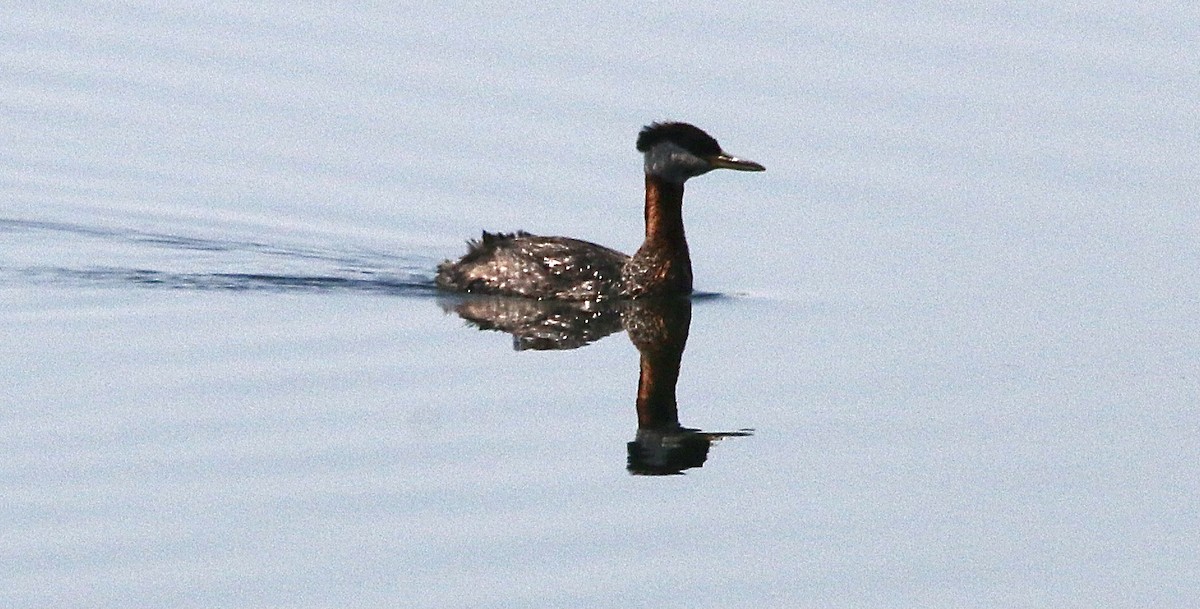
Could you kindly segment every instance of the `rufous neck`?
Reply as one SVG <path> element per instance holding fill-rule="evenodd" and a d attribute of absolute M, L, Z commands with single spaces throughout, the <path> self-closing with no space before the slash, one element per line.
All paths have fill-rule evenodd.
<path fill-rule="evenodd" d="M 652 175 L 646 175 L 645 184 L 645 220 L 646 242 L 667 242 L 684 243 L 685 239 L 682 215 L 682 207 L 684 187 L 682 183 L 669 182 Z"/>

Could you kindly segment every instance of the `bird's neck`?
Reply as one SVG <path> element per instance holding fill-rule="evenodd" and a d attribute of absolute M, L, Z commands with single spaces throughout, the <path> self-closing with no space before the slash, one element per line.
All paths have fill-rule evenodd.
<path fill-rule="evenodd" d="M 627 295 L 634 297 L 656 295 L 672 295 L 689 294 L 692 290 L 692 273 L 690 257 L 684 233 L 682 213 L 683 184 L 664 180 L 652 175 L 646 175 L 645 221 L 646 237 L 643 244 L 623 269 L 624 288 Z"/>
<path fill-rule="evenodd" d="M 682 183 L 669 182 L 652 175 L 647 175 L 645 181 L 645 244 L 658 244 L 677 247 L 681 245 L 684 252 L 686 252 L 686 243 L 682 215 L 682 208 L 684 187 Z"/>

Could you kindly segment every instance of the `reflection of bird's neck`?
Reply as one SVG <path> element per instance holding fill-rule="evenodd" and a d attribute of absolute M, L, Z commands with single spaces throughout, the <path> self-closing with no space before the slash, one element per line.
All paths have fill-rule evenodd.
<path fill-rule="evenodd" d="M 680 358 L 663 357 L 659 354 L 651 354 L 643 353 L 641 357 L 639 382 L 637 400 L 638 428 L 645 429 L 677 428 L 679 424 L 676 396 L 676 388 L 680 367 Z"/>
<path fill-rule="evenodd" d="M 637 400 L 638 425 L 640 429 L 675 429 L 679 427 L 676 393 L 682 355 L 685 348 L 690 324 L 691 304 L 687 299 L 668 299 L 658 302 L 638 301 L 627 313 L 626 324 L 631 339 L 640 352 L 640 369 Z"/>

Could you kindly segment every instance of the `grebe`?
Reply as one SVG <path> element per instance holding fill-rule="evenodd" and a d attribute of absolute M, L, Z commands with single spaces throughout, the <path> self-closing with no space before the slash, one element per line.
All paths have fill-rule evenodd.
<path fill-rule="evenodd" d="M 632 257 L 596 244 L 571 238 L 538 236 L 520 231 L 509 234 L 484 232 L 480 241 L 470 241 L 467 253 L 458 262 L 447 261 L 438 266 L 437 286 L 452 291 L 546 299 L 580 301 L 690 294 L 692 290 L 692 267 L 683 228 L 682 211 L 684 184 L 688 179 L 720 168 L 744 171 L 764 171 L 763 165 L 726 154 L 715 139 L 693 125 L 680 122 L 664 122 L 647 125 L 639 134 L 635 148 L 644 154 L 645 180 L 645 241 Z"/>

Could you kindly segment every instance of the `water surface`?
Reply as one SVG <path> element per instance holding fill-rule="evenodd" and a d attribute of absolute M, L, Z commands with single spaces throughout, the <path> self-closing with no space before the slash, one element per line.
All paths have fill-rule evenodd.
<path fill-rule="evenodd" d="M 607 12 L 580 6 L 330 8 L 289 4 L 158 7 L 51 3 L 9 11 L 0 36 L 0 314 L 7 332 L 0 339 L 0 565 L 0 603 L 7 607 L 571 606 L 1188 607 L 1198 596 L 1200 293 L 1197 213 L 1196 18 L 1183 6 L 996 7 L 622 6 Z M 646 348 L 624 317 L 564 350 L 477 327 L 456 310 L 513 311 L 433 290 L 434 267 L 482 229 L 568 234 L 632 252 L 641 236 L 641 172 L 633 141 L 642 124 L 664 118 L 691 120 L 713 133 L 729 151 L 764 163 L 766 174 L 714 173 L 689 182 L 686 213 L 698 288 L 710 295 L 692 301 L 676 387 L 678 424 L 698 431 L 753 433 L 720 438 L 680 476 L 629 468 L 630 443 L 640 438 L 637 387 Z M 566 315 L 537 312 L 561 332 Z"/>

